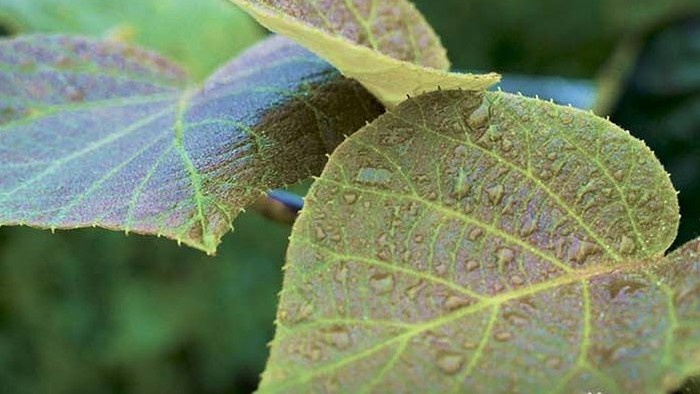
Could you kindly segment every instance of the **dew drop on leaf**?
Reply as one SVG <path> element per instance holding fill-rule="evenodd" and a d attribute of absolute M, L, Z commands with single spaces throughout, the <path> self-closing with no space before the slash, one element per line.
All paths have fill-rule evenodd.
<path fill-rule="evenodd" d="M 462 367 L 464 363 L 464 356 L 460 354 L 452 352 L 442 351 L 437 354 L 437 365 L 441 371 L 447 374 L 454 374 L 458 372 Z"/>
<path fill-rule="evenodd" d="M 426 283 L 422 280 L 420 280 L 415 284 L 406 289 L 406 295 L 410 300 L 414 300 L 419 294 L 426 286 Z"/>
<path fill-rule="evenodd" d="M 334 278 L 337 282 L 341 283 L 345 283 L 348 277 L 349 270 L 346 262 L 341 262 L 336 266 Z"/>
<path fill-rule="evenodd" d="M 502 248 L 497 251 L 497 257 L 499 266 L 503 266 L 509 264 L 513 262 L 515 258 L 515 253 L 512 249 L 508 248 Z"/>
<path fill-rule="evenodd" d="M 500 331 L 496 333 L 495 333 L 494 337 L 497 341 L 502 342 L 506 342 L 511 340 L 512 339 L 512 335 L 510 332 L 504 331 Z"/>
<path fill-rule="evenodd" d="M 481 228 L 477 227 L 475 227 L 469 232 L 468 236 L 469 240 L 474 241 L 478 240 L 483 234 L 483 230 Z"/>
<path fill-rule="evenodd" d="M 525 283 L 525 279 L 522 277 L 518 275 L 513 275 L 510 279 L 510 281 L 513 285 L 518 286 L 522 285 Z"/>
<path fill-rule="evenodd" d="M 444 306 L 447 311 L 452 311 L 463 308 L 472 304 L 471 299 L 464 297 L 453 295 L 446 297 L 444 302 Z"/>
<path fill-rule="evenodd" d="M 320 241 L 324 240 L 327 236 L 327 233 L 320 225 L 315 228 L 315 235 L 317 240 Z"/>
<path fill-rule="evenodd" d="M 466 267 L 467 271 L 471 272 L 474 271 L 479 268 L 479 264 L 477 261 L 473 260 L 469 260 L 466 264 Z"/>
<path fill-rule="evenodd" d="M 329 330 L 325 332 L 324 337 L 325 341 L 329 344 L 340 350 L 344 350 L 350 347 L 351 343 L 350 333 L 345 328 L 338 326 L 339 327 L 334 327 Z"/>
<path fill-rule="evenodd" d="M 390 274 L 382 273 L 373 275 L 370 279 L 370 287 L 378 294 L 385 294 L 391 292 L 394 288 L 394 277 Z"/>
<path fill-rule="evenodd" d="M 625 235 L 623 235 L 621 239 L 619 249 L 620 247 L 620 252 L 623 254 L 630 254 L 634 252 L 636 248 L 635 242 L 629 237 Z"/>
<path fill-rule="evenodd" d="M 537 229 L 537 219 L 531 216 L 526 216 L 522 224 L 520 231 L 520 235 L 524 237 L 526 237 L 532 235 Z"/>
<path fill-rule="evenodd" d="M 623 170 L 618 170 L 613 173 L 613 177 L 619 182 L 620 182 L 623 180 L 624 174 Z"/>
<path fill-rule="evenodd" d="M 641 289 L 647 287 L 647 284 L 629 280 L 614 280 L 609 285 L 608 289 L 610 298 L 613 299 L 626 294 L 632 294 Z"/>
<path fill-rule="evenodd" d="M 546 363 L 547 368 L 552 369 L 559 369 L 562 365 L 563 364 L 561 359 L 555 357 L 547 360 Z"/>
<path fill-rule="evenodd" d="M 391 172 L 385 169 L 369 168 L 362 168 L 359 172 L 356 178 L 358 182 L 370 185 L 381 186 L 385 185 L 391 180 L 392 174 Z"/>
<path fill-rule="evenodd" d="M 347 193 L 345 194 L 344 194 L 343 198 L 346 203 L 351 205 L 355 203 L 357 200 L 357 194 L 353 193 Z"/>
<path fill-rule="evenodd" d="M 489 200 L 493 205 L 498 205 L 502 201 L 504 194 L 504 187 L 501 185 L 498 185 L 491 187 L 486 190 Z"/>

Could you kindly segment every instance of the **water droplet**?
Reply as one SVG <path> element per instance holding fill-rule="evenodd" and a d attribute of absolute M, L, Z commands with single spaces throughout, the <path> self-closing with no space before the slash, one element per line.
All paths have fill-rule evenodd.
<path fill-rule="evenodd" d="M 502 267 L 503 266 L 509 264 L 513 262 L 515 258 L 515 253 L 512 249 L 508 248 L 500 248 L 497 252 L 498 265 Z"/>
<path fill-rule="evenodd" d="M 386 274 L 377 274 L 373 275 L 370 279 L 370 287 L 378 294 L 386 294 L 391 292 L 394 288 L 394 277 L 390 274 Z"/>
<path fill-rule="evenodd" d="M 595 254 L 598 250 L 598 245 L 594 244 L 593 242 L 574 240 L 571 245 L 571 249 L 569 252 L 570 259 L 574 261 L 579 264 L 585 263 L 589 256 Z"/>
<path fill-rule="evenodd" d="M 458 145 L 454 150 L 454 155 L 458 157 L 463 157 L 467 156 L 468 152 L 468 148 L 464 145 Z"/>
<path fill-rule="evenodd" d="M 497 341 L 502 342 L 506 342 L 511 340 L 512 338 L 512 334 L 509 332 L 505 331 L 501 331 L 496 333 L 495 333 L 494 337 Z"/>
<path fill-rule="evenodd" d="M 342 283 L 346 282 L 348 276 L 349 270 L 346 262 L 341 262 L 337 265 L 334 277 L 337 282 Z"/>
<path fill-rule="evenodd" d="M 559 369 L 562 365 L 563 364 L 561 359 L 554 357 L 555 358 L 551 358 L 546 361 L 546 366 L 551 369 Z"/>
<path fill-rule="evenodd" d="M 618 170 L 613 173 L 613 177 L 614 177 L 616 181 L 620 182 L 623 180 L 624 174 L 623 170 Z"/>
<path fill-rule="evenodd" d="M 479 268 L 479 264 L 477 261 L 473 260 L 469 260 L 466 264 L 466 268 L 468 272 L 470 272 L 474 271 Z"/>
<path fill-rule="evenodd" d="M 406 289 L 406 294 L 410 300 L 414 300 L 426 285 L 426 283 L 422 280 L 420 280 L 415 284 Z"/>
<path fill-rule="evenodd" d="M 315 229 L 315 235 L 317 240 L 320 241 L 324 240 L 327 236 L 327 234 L 321 226 L 317 226 Z"/>
<path fill-rule="evenodd" d="M 388 249 L 384 248 L 380 248 L 376 255 L 380 260 L 387 262 L 391 261 L 391 254 Z"/>
<path fill-rule="evenodd" d="M 522 285 L 525 283 L 525 279 L 522 277 L 518 275 L 513 275 L 510 280 L 510 281 L 513 285 L 518 286 Z"/>
<path fill-rule="evenodd" d="M 574 118 L 572 114 L 571 113 L 562 111 L 560 118 L 563 124 L 567 126 L 569 126 L 573 124 Z"/>
<path fill-rule="evenodd" d="M 500 204 L 503 198 L 504 192 L 504 187 L 501 185 L 497 185 L 492 187 L 491 187 L 486 190 L 488 197 L 491 203 L 494 205 Z"/>
<path fill-rule="evenodd" d="M 477 348 L 478 346 L 478 344 L 474 342 L 468 340 L 463 343 L 463 347 L 468 350 L 473 350 Z"/>
<path fill-rule="evenodd" d="M 463 297 L 454 295 L 451 295 L 446 298 L 443 305 L 447 311 L 452 311 L 466 307 L 472 304 L 472 300 L 468 298 Z"/>
<path fill-rule="evenodd" d="M 623 254 L 630 254 L 634 252 L 636 248 L 635 242 L 632 239 L 625 235 L 623 235 L 621 239 L 619 249 L 620 247 L 620 252 Z"/>
<path fill-rule="evenodd" d="M 377 186 L 382 186 L 387 184 L 391 180 L 392 174 L 391 172 L 385 169 L 369 168 L 362 168 L 357 175 L 356 180 L 361 183 Z"/>
<path fill-rule="evenodd" d="M 439 351 L 437 358 L 437 364 L 440 370 L 447 374 L 454 374 L 459 371 L 462 367 L 464 363 L 464 356 L 458 353 L 443 351 Z"/>
<path fill-rule="evenodd" d="M 332 328 L 324 333 L 324 337 L 326 342 L 340 350 L 344 350 L 351 346 L 351 339 L 348 330 L 343 327 L 338 326 Z"/>
<path fill-rule="evenodd" d="M 520 230 L 520 234 L 522 237 L 526 237 L 532 235 L 536 230 L 538 225 L 537 220 L 537 219 L 531 216 L 526 216 L 523 222 Z"/>
<path fill-rule="evenodd" d="M 473 131 L 480 131 L 486 128 L 488 124 L 489 118 L 489 112 L 487 106 L 482 106 L 477 109 L 473 111 L 467 120 L 467 124 L 469 128 Z"/>
<path fill-rule="evenodd" d="M 347 193 L 345 194 L 344 194 L 343 198 L 346 203 L 351 205 L 355 203 L 357 200 L 357 195 L 354 193 Z"/>
<path fill-rule="evenodd" d="M 311 361 L 315 362 L 321 359 L 322 355 L 322 351 L 321 347 L 317 344 L 310 344 L 304 351 L 303 353 L 305 357 Z"/>
<path fill-rule="evenodd" d="M 469 240 L 474 241 L 478 240 L 483 234 L 483 230 L 479 227 L 475 227 L 469 232 L 468 236 Z"/>
<path fill-rule="evenodd" d="M 447 264 L 443 263 L 442 263 L 435 266 L 435 270 L 436 272 L 439 276 L 443 276 L 447 273 L 448 269 L 448 268 Z"/>
<path fill-rule="evenodd" d="M 507 152 L 511 151 L 513 147 L 513 143 L 508 139 L 504 138 L 501 143 L 501 149 L 505 152 Z"/>
<path fill-rule="evenodd" d="M 468 182 L 466 170 L 460 169 L 460 172 L 455 183 L 453 194 L 453 198 L 461 199 L 467 196 L 471 190 L 471 186 Z"/>
<path fill-rule="evenodd" d="M 614 299 L 621 295 L 626 294 L 630 294 L 634 293 L 639 290 L 647 287 L 647 284 L 639 282 L 627 280 L 614 280 L 608 287 L 610 298 Z"/>

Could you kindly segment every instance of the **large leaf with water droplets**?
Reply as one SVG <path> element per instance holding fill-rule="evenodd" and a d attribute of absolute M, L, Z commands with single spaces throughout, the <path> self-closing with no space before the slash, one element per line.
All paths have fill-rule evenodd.
<path fill-rule="evenodd" d="M 348 139 L 338 148 L 310 192 L 306 206 L 293 231 L 272 354 L 262 381 L 263 392 L 452 392 L 499 393 L 522 392 L 603 393 L 660 392 L 700 369 L 700 264 L 696 253 L 699 242 L 663 261 L 663 254 L 675 237 L 679 219 L 676 194 L 666 173 L 646 145 L 607 121 L 583 111 L 509 94 L 439 91 L 408 100 Z"/>
<path fill-rule="evenodd" d="M 406 0 L 328 0 L 321 2 L 310 0 L 230 0 L 248 12 L 267 28 L 290 37 L 332 63 L 345 75 L 362 83 L 366 88 L 387 105 L 397 105 L 408 96 L 443 88 L 462 88 L 472 90 L 484 89 L 498 82 L 500 77 L 494 73 L 482 75 L 447 73 L 449 63 L 446 53 L 434 31 L 410 2 Z"/>
<path fill-rule="evenodd" d="M 267 189 L 298 181 L 321 169 L 329 152 L 347 135 L 378 115 L 382 108 L 360 85 L 341 77 L 331 66 L 286 39 L 275 37 L 261 44 L 217 72 L 202 85 L 189 87 L 186 76 L 168 61 L 142 50 L 120 44 L 75 38 L 37 36 L 0 42 L 0 226 L 21 224 L 50 228 L 95 226 L 141 233 L 164 235 L 213 254 L 222 235 L 229 230 L 235 216 Z"/>

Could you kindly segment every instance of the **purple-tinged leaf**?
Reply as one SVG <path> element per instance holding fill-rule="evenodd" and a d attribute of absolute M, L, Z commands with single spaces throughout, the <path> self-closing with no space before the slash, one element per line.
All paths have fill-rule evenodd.
<path fill-rule="evenodd" d="M 295 182 L 321 170 L 327 155 L 344 138 L 381 113 L 382 107 L 355 82 L 342 78 L 330 65 L 282 37 L 272 37 L 217 72 L 201 86 L 191 86 L 182 70 L 164 59 L 139 49 L 117 43 L 58 36 L 32 36 L 0 42 L 0 225 L 29 225 L 53 229 L 96 226 L 139 233 L 163 235 L 213 254 L 222 235 L 229 230 L 235 216 L 268 189 Z"/>

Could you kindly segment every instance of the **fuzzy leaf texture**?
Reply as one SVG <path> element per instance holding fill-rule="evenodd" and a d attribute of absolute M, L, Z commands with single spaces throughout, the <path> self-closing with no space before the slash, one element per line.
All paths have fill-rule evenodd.
<path fill-rule="evenodd" d="M 0 42 L 0 225 L 28 225 L 51 229 L 96 226 L 138 233 L 162 235 L 212 253 L 238 213 L 268 189 L 292 183 L 321 171 L 327 156 L 344 138 L 381 113 L 382 108 L 359 84 L 341 77 L 331 66 L 290 41 L 280 37 L 271 37 L 216 73 L 201 86 L 189 86 L 187 78 L 180 69 L 152 53 L 121 44 L 58 36 L 33 36 Z"/>
<path fill-rule="evenodd" d="M 529 98 L 491 92 L 437 91 L 406 101 L 349 138 L 333 154 L 322 176 L 315 183 L 293 231 L 272 352 L 260 390 L 274 392 L 588 393 L 658 393 L 678 386 L 685 378 L 700 371 L 700 241 L 695 241 L 665 259 L 663 255 L 675 237 L 679 219 L 676 193 L 666 172 L 643 142 L 594 114 Z"/>
<path fill-rule="evenodd" d="M 358 80 L 384 104 L 394 106 L 405 100 L 407 95 L 415 95 L 440 88 L 461 88 L 471 90 L 482 90 L 498 82 L 501 76 L 494 73 L 481 75 L 452 73 L 447 72 L 450 66 L 446 53 L 436 34 L 417 9 L 408 0 L 325 0 L 320 2 L 311 0 L 229 0 L 249 13 L 267 28 L 291 38 L 326 59 L 348 77 Z"/>

